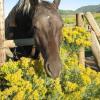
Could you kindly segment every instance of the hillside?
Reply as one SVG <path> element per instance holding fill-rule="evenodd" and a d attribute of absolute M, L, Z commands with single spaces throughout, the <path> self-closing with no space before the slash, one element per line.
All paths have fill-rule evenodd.
<path fill-rule="evenodd" d="M 80 12 L 90 12 L 88 11 L 92 12 L 96 12 L 96 13 L 100 12 L 100 4 L 98 5 L 90 5 L 81 7 L 75 10 L 76 11 L 70 10 L 60 10 L 60 13 L 63 15 L 70 14 L 74 14 Z"/>
<path fill-rule="evenodd" d="M 94 12 L 100 12 L 100 4 L 98 5 L 90 5 L 81 7 L 75 10 L 75 12 L 89 12 L 87 11 Z"/>
<path fill-rule="evenodd" d="M 59 10 L 60 14 L 63 15 L 69 14 L 73 14 L 76 13 L 72 10 Z"/>

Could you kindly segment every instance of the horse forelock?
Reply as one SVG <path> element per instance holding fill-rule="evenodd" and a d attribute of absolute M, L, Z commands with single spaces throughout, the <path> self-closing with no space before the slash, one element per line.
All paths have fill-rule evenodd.
<path fill-rule="evenodd" d="M 18 11 L 23 10 L 23 13 L 29 13 L 29 12 L 31 8 L 30 0 L 19 0 L 17 4 L 16 10 Z"/>

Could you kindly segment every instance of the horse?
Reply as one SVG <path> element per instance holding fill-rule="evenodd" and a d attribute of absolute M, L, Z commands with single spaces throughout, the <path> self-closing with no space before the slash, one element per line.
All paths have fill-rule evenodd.
<path fill-rule="evenodd" d="M 35 47 L 31 46 L 16 47 L 16 48 L 11 49 L 12 52 L 15 57 L 15 58 L 20 59 L 20 57 L 24 56 L 27 57 L 32 57 L 37 60 L 39 57 L 40 52 L 44 60 L 44 68 L 47 75 L 54 79 L 58 77 L 59 77 L 61 71 L 62 65 L 59 53 L 60 49 L 60 45 L 62 38 L 62 32 L 63 22 L 58 10 L 59 5 L 61 1 L 62 0 L 54 0 L 52 3 L 47 1 L 39 0 L 19 0 L 18 2 L 13 8 L 7 17 L 5 21 L 6 39 L 16 39 L 34 38 L 35 42 Z"/>

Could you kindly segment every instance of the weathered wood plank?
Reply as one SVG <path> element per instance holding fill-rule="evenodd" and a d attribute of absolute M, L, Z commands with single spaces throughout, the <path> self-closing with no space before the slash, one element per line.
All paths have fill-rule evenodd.
<path fill-rule="evenodd" d="M 0 46 L 3 47 L 4 46 L 3 42 L 4 44 L 5 36 L 5 30 L 4 17 L 4 0 L 0 0 Z M 4 49 L 0 49 L 0 66 L 4 63 L 5 63 L 6 58 L 5 54 L 5 50 Z"/>
<path fill-rule="evenodd" d="M 100 45 L 98 40 L 96 36 L 94 31 L 91 31 L 91 41 L 92 43 L 91 48 L 94 55 L 97 61 L 99 67 L 100 69 Z"/>
<path fill-rule="evenodd" d="M 100 29 L 93 16 L 91 12 L 87 12 L 85 15 L 86 18 L 88 22 L 92 28 L 93 30 L 96 34 L 97 38 L 99 41 L 100 44 Z"/>
<path fill-rule="evenodd" d="M 5 40 L 4 43 L 4 47 L 3 48 L 11 48 L 21 46 L 26 46 L 33 45 L 34 48 L 35 44 L 35 40 L 32 38 L 28 39 L 23 39 L 9 40 Z M 0 47 L 1 48 L 3 47 Z"/>
<path fill-rule="evenodd" d="M 85 51 L 84 47 L 81 47 L 79 53 L 79 64 L 83 64 L 81 65 L 85 66 Z M 83 19 L 84 21 L 83 17 L 83 13 L 78 13 L 80 14 L 76 14 L 76 26 L 83 27 L 84 27 L 84 23 Z"/>

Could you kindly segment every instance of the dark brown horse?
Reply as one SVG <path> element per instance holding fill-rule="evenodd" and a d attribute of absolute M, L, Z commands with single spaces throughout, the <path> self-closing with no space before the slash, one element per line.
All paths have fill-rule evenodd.
<path fill-rule="evenodd" d="M 32 38 L 32 36 L 35 40 L 35 48 L 34 50 L 32 46 L 24 47 L 19 47 L 12 49 L 13 55 L 19 58 L 23 56 L 33 56 L 34 58 L 38 58 L 40 51 L 44 59 L 44 67 L 46 71 L 47 74 L 53 78 L 55 78 L 59 76 L 61 68 L 61 61 L 59 55 L 59 47 L 61 39 L 61 30 L 63 25 L 62 20 L 58 12 L 58 7 L 60 3 L 60 0 L 54 0 L 53 3 L 45 2 L 47 1 L 29 0 L 20 0 L 12 10 L 8 16 L 5 22 L 6 24 L 6 39 L 13 39 Z"/>

